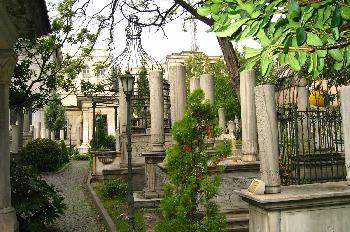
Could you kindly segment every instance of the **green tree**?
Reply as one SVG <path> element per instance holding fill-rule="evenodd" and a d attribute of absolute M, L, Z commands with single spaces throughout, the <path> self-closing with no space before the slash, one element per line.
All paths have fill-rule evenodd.
<path fill-rule="evenodd" d="M 248 60 L 244 68 L 247 69 L 255 66 L 256 63 L 260 63 L 260 69 L 262 76 L 267 76 L 270 72 L 274 63 L 277 59 L 280 64 L 288 64 L 293 70 L 300 71 L 304 66 L 308 72 L 316 79 L 324 69 L 325 65 L 325 59 L 333 59 L 333 69 L 338 70 L 346 68 L 350 65 L 350 53 L 349 49 L 350 41 L 348 38 L 350 33 L 350 2 L 346 0 L 302 1 L 293 0 L 285 1 L 275 0 L 271 1 L 265 0 L 260 1 L 252 0 L 241 1 L 221 0 L 207 0 L 197 11 L 200 15 L 210 17 L 215 20 L 212 30 L 220 37 L 229 37 L 236 41 L 240 41 L 247 38 L 254 38 L 258 40 L 261 45 L 261 49 L 245 48 L 245 58 Z"/>
<path fill-rule="evenodd" d="M 219 59 L 214 63 L 210 63 L 208 56 L 203 53 L 195 53 L 186 60 L 186 77 L 187 91 L 189 94 L 189 82 L 192 77 L 198 77 L 205 73 L 210 73 L 214 75 L 214 82 L 215 100 L 214 105 L 216 110 L 221 107 L 225 108 L 226 116 L 226 120 L 233 120 L 236 115 L 239 116 L 240 114 L 240 105 L 237 94 L 230 84 L 231 79 L 230 74 L 223 60 Z"/>
<path fill-rule="evenodd" d="M 138 116 L 141 116 L 142 111 L 144 106 L 147 104 L 149 104 L 149 101 L 145 100 L 149 97 L 149 82 L 147 76 L 148 74 L 146 68 L 143 66 L 142 66 L 138 74 L 137 85 L 137 98 L 136 98 L 134 103 L 135 111 L 134 113 Z"/>
<path fill-rule="evenodd" d="M 57 94 L 55 96 L 54 94 L 50 101 L 45 108 L 44 113 L 44 120 L 46 128 L 53 132 L 59 131 L 61 129 L 65 126 L 65 109 L 61 102 L 61 100 Z"/>
<path fill-rule="evenodd" d="M 96 149 L 100 149 L 107 148 L 107 139 L 108 133 L 107 131 L 105 118 L 101 113 L 97 113 L 96 118 L 96 131 L 95 138 L 93 142 L 93 148 Z"/>
<path fill-rule="evenodd" d="M 183 118 L 175 123 L 171 132 L 176 143 L 171 146 L 166 152 L 167 174 L 169 182 L 164 189 L 164 197 L 161 203 L 161 207 L 163 214 L 163 220 L 158 222 L 155 231 L 178 231 L 180 232 L 225 231 L 225 217 L 218 212 L 218 207 L 213 199 L 217 194 L 220 183 L 219 177 L 211 178 L 208 171 L 208 163 L 218 163 L 218 157 L 229 154 L 231 149 L 226 145 L 226 149 L 219 148 L 213 156 L 207 153 L 207 142 L 223 132 L 218 126 L 215 109 L 208 101 L 204 101 L 204 92 L 200 89 L 195 91 L 190 95 L 188 100 L 187 109 Z"/>

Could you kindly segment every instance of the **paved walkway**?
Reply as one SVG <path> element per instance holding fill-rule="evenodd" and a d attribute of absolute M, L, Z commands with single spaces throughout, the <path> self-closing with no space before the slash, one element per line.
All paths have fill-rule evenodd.
<path fill-rule="evenodd" d="M 43 177 L 47 182 L 56 186 L 64 197 L 67 208 L 65 212 L 54 224 L 49 227 L 49 232 L 99 232 L 106 231 L 101 227 L 101 222 L 97 219 L 98 217 L 96 210 L 94 209 L 85 189 L 86 178 L 88 174 L 89 166 L 88 161 L 72 161 L 70 165 L 62 172 L 57 174 L 45 176 Z"/>

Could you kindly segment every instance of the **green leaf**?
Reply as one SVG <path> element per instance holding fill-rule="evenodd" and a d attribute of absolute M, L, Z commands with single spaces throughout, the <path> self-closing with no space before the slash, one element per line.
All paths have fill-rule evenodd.
<path fill-rule="evenodd" d="M 261 75 L 264 76 L 265 76 L 270 65 L 271 65 L 273 61 L 269 56 L 268 58 L 265 54 L 263 57 L 262 55 L 261 64 Z"/>
<path fill-rule="evenodd" d="M 316 52 L 319 57 L 323 57 L 323 58 L 327 56 L 327 50 L 317 50 Z"/>
<path fill-rule="evenodd" d="M 336 28 L 332 28 L 332 34 L 334 39 L 337 40 L 339 39 L 339 30 L 337 26 Z"/>
<path fill-rule="evenodd" d="M 308 73 L 310 74 L 312 72 L 313 68 L 313 59 L 312 58 L 315 53 L 312 53 L 310 56 L 310 61 L 308 69 Z"/>
<path fill-rule="evenodd" d="M 299 46 L 303 45 L 306 40 L 307 36 L 307 35 L 304 28 L 298 28 L 296 31 L 297 45 Z"/>
<path fill-rule="evenodd" d="M 319 58 L 318 62 L 319 64 L 317 68 L 318 72 L 321 72 L 323 69 L 325 64 L 324 59 L 325 58 Z"/>
<path fill-rule="evenodd" d="M 312 64 L 313 68 L 312 70 L 313 72 L 313 76 L 316 77 L 319 75 L 318 69 L 319 63 L 319 59 L 317 53 L 313 53 L 311 56 L 311 58 L 313 65 Z"/>
<path fill-rule="evenodd" d="M 210 12 L 216 15 L 217 14 L 219 13 L 222 8 L 222 5 L 220 4 L 214 4 L 210 6 Z"/>
<path fill-rule="evenodd" d="M 197 9 L 197 13 L 201 16 L 205 16 L 203 17 L 208 16 L 211 12 L 210 7 L 206 6 L 202 7 L 198 7 Z"/>
<path fill-rule="evenodd" d="M 335 62 L 333 68 L 338 71 L 342 69 L 343 65 L 343 62 Z"/>
<path fill-rule="evenodd" d="M 281 53 L 279 56 L 279 62 L 282 64 L 286 64 L 286 56 L 288 56 L 284 53 Z"/>
<path fill-rule="evenodd" d="M 261 22 L 262 21 L 255 21 L 251 26 L 252 29 L 250 31 L 247 36 L 249 37 L 251 36 L 255 36 L 255 35 L 259 29 Z"/>
<path fill-rule="evenodd" d="M 288 12 L 291 19 L 293 19 L 299 16 L 300 14 L 300 8 L 298 3 L 297 0 L 289 0 L 288 3 Z"/>
<path fill-rule="evenodd" d="M 306 42 L 308 45 L 315 46 L 321 46 L 323 45 L 322 41 L 319 37 L 319 36 L 310 32 L 307 32 L 307 38 Z"/>
<path fill-rule="evenodd" d="M 262 13 L 261 11 L 257 10 L 255 11 L 251 14 L 251 18 L 254 19 L 258 18 Z"/>
<path fill-rule="evenodd" d="M 348 7 L 341 7 L 340 13 L 341 11 L 341 16 L 345 19 L 350 20 L 350 8 Z"/>
<path fill-rule="evenodd" d="M 258 33 L 257 32 L 257 37 L 260 41 L 261 43 L 264 47 L 270 45 L 271 41 L 269 39 L 266 35 L 263 29 L 260 29 Z"/>
<path fill-rule="evenodd" d="M 242 19 L 235 22 L 229 25 L 225 30 L 220 32 L 216 32 L 216 36 L 221 37 L 226 37 L 230 36 L 238 30 L 245 22 L 249 20 L 247 17 L 246 19 Z"/>
<path fill-rule="evenodd" d="M 339 26 L 341 21 L 341 16 L 339 8 L 337 7 L 333 13 L 333 16 L 331 22 L 331 27 L 334 28 Z"/>
<path fill-rule="evenodd" d="M 332 49 L 328 51 L 329 55 L 334 59 L 339 62 L 343 60 L 343 55 L 339 49 Z"/>
<path fill-rule="evenodd" d="M 298 60 L 293 54 L 294 53 L 288 53 L 287 55 L 287 59 L 288 63 L 293 70 L 295 71 L 299 71 L 301 68 L 300 64 Z"/>
<path fill-rule="evenodd" d="M 301 67 L 302 66 L 306 63 L 304 62 L 306 62 L 308 53 L 306 52 L 298 52 L 298 59 Z"/>
<path fill-rule="evenodd" d="M 258 55 L 261 54 L 262 50 L 263 49 L 258 49 L 247 47 L 246 46 L 244 50 L 245 52 L 245 56 L 243 56 L 247 59 L 249 59 L 250 58 Z"/>

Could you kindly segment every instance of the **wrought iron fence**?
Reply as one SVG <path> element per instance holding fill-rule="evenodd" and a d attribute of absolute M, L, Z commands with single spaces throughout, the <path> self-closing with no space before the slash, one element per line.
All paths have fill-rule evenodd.
<path fill-rule="evenodd" d="M 277 87 L 276 97 L 278 114 L 278 121 L 280 164 L 280 168 L 281 180 L 283 185 L 298 184 L 304 184 L 344 180 L 346 175 L 342 132 L 341 116 L 337 99 L 338 95 L 337 88 L 322 88 L 318 87 L 323 83 L 317 82 L 309 83 L 300 85 L 300 79 L 296 78 L 287 79 Z M 304 98 L 304 103 L 302 103 L 301 91 L 308 91 Z M 327 95 L 332 95 L 332 98 L 325 99 Z M 303 104 L 306 108 L 302 108 Z"/>

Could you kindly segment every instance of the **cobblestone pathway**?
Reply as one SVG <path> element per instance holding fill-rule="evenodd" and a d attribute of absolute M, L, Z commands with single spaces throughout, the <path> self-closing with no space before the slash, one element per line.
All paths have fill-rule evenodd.
<path fill-rule="evenodd" d="M 89 165 L 88 161 L 72 161 L 70 165 L 65 170 L 65 171 L 54 175 L 42 176 L 47 182 L 56 186 L 64 197 L 67 208 L 65 212 L 54 224 L 49 227 L 49 232 L 100 232 L 105 231 L 98 218 L 96 210 L 94 209 L 85 189 L 86 178 L 88 174 Z"/>

